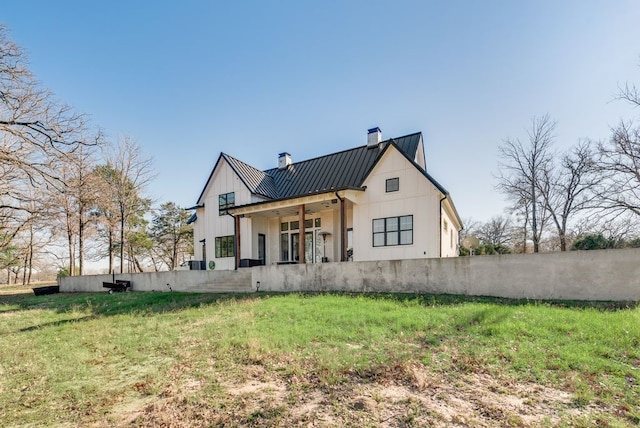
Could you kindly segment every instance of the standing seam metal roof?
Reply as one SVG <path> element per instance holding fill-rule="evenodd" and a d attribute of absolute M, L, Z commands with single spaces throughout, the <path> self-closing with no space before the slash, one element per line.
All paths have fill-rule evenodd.
<path fill-rule="evenodd" d="M 363 146 L 291 164 L 286 168 L 282 169 L 274 168 L 262 171 L 255 168 L 226 154 L 222 154 L 234 170 L 252 193 L 261 195 L 271 199 L 287 199 L 311 194 L 340 189 L 361 187 L 367 176 L 378 161 L 389 144 L 393 143 L 425 176 L 436 184 L 438 188 L 445 190 L 414 161 L 421 138 L 420 132 L 384 141 L 374 148 Z"/>

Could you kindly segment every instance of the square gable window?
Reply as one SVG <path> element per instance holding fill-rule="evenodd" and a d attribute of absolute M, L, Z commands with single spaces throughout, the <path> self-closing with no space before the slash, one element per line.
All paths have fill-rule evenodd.
<path fill-rule="evenodd" d="M 399 179 L 400 178 L 396 177 L 395 178 L 391 178 L 386 180 L 386 192 L 394 192 L 399 190 Z"/>
<path fill-rule="evenodd" d="M 235 195 L 233 191 L 228 193 L 222 194 L 219 195 L 219 214 L 220 216 L 228 214 L 228 208 L 233 208 L 235 205 Z"/>

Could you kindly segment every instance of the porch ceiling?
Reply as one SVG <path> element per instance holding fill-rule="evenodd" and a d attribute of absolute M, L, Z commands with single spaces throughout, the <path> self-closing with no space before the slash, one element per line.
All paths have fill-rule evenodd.
<path fill-rule="evenodd" d="M 237 207 L 230 210 L 234 215 L 243 215 L 247 217 L 258 216 L 271 218 L 276 217 L 285 217 L 298 215 L 298 210 L 300 205 L 305 204 L 305 214 L 313 214 L 330 209 L 339 209 L 339 200 L 335 193 L 326 193 L 285 200 L 264 202 L 255 204 Z"/>

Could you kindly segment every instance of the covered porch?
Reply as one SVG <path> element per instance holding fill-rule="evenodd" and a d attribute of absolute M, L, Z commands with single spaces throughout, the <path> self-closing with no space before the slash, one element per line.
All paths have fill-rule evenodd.
<path fill-rule="evenodd" d="M 235 221 L 235 268 L 259 264 L 264 265 L 333 262 L 349 260 L 349 255 L 352 250 L 351 233 L 353 222 L 353 204 L 350 198 L 351 191 L 336 191 L 284 200 L 267 201 L 236 207 L 229 210 Z"/>

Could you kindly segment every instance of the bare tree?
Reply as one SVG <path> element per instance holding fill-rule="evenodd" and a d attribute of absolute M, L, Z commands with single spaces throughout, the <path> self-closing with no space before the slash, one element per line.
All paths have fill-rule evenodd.
<path fill-rule="evenodd" d="M 631 121 L 622 120 L 612 131 L 612 136 L 608 142 L 598 144 L 598 166 L 600 177 L 599 196 L 602 201 L 602 207 L 615 215 L 620 213 L 627 212 L 640 216 L 640 128 Z M 618 99 L 626 101 L 634 107 L 640 107 L 640 92 L 635 85 L 628 83 L 619 88 Z"/>
<path fill-rule="evenodd" d="M 85 255 L 85 240 L 90 234 L 97 219 L 97 200 L 100 193 L 96 191 L 99 185 L 95 170 L 95 149 L 100 143 L 100 135 L 92 136 L 92 141 L 94 145 L 81 147 L 73 153 L 68 154 L 60 165 L 59 174 L 63 186 L 59 189 L 55 189 L 51 192 L 52 210 L 56 212 L 57 218 L 61 225 L 58 229 L 65 231 L 69 260 L 69 275 L 83 275 Z"/>
<path fill-rule="evenodd" d="M 545 212 L 539 189 L 542 176 L 552 162 L 551 148 L 554 141 L 555 122 L 551 120 L 547 114 L 539 118 L 533 117 L 531 127 L 527 131 L 529 141 L 523 142 L 518 139 L 507 139 L 500 148 L 500 158 L 497 187 L 511 202 L 514 210 L 523 211 L 525 223 L 530 223 L 534 252 L 539 252 L 539 245 L 544 228 Z"/>
<path fill-rule="evenodd" d="M 79 133 L 86 126 L 82 115 L 76 114 L 67 106 L 56 100 L 52 93 L 39 85 L 32 73 L 28 70 L 26 57 L 20 48 L 8 38 L 6 28 L 0 24 L 0 215 L 9 217 L 11 222 L 0 221 L 5 225 L 0 228 L 0 249 L 9 247 L 20 232 L 32 227 L 29 223 L 35 216 L 41 217 L 40 194 L 45 188 L 61 190 L 64 184 L 59 174 L 61 161 L 84 145 L 78 138 Z"/>
<path fill-rule="evenodd" d="M 5 27 L 0 24 L 0 133 L 4 137 L 0 149 L 0 164 L 7 164 L 18 170 L 33 184 L 44 182 L 53 185 L 57 185 L 56 160 L 67 153 L 76 149 L 83 143 L 77 139 L 78 131 L 85 126 L 84 117 L 73 112 L 70 107 L 58 102 L 50 91 L 40 87 L 32 74 L 26 67 L 26 58 L 20 48 L 7 37 Z"/>
<path fill-rule="evenodd" d="M 598 147 L 599 156 L 598 163 L 600 177 L 599 196 L 603 202 L 603 208 L 616 212 L 628 211 L 640 216 L 640 129 L 627 122 L 621 121 L 619 125 L 614 129 L 612 137 L 608 143 L 601 143 Z"/>
<path fill-rule="evenodd" d="M 510 218 L 506 216 L 494 216 L 480 227 L 477 233 L 477 236 L 483 245 L 502 246 L 509 246 L 513 240 L 514 233 Z"/>
<path fill-rule="evenodd" d="M 595 170 L 595 154 L 590 141 L 584 140 L 570 150 L 570 152 L 561 157 L 559 165 L 549 162 L 543 170 L 540 178 L 536 183 L 545 209 L 556 228 L 561 251 L 567 251 L 567 236 L 569 224 L 579 213 L 592 208 L 596 205 L 596 198 L 595 187 L 600 182 Z"/>

